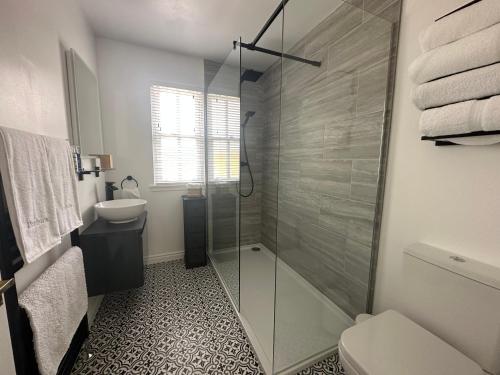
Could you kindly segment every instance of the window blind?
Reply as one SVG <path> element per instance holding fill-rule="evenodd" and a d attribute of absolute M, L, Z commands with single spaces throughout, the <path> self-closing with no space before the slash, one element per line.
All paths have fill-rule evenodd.
<path fill-rule="evenodd" d="M 239 179 L 240 161 L 240 101 L 239 97 L 228 96 L 216 94 L 207 94 L 207 125 L 208 177 L 210 182 L 236 181 Z"/>
<path fill-rule="evenodd" d="M 204 182 L 204 122 L 203 93 L 201 92 L 155 85 L 150 88 L 151 104 L 154 174 L 154 184 L 200 182 Z"/>

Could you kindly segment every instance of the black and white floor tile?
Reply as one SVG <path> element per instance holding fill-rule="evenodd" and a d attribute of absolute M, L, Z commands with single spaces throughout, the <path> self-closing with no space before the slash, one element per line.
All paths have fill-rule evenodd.
<path fill-rule="evenodd" d="M 341 365 L 339 359 L 337 351 L 335 354 L 323 360 L 300 372 L 298 375 L 321 375 L 325 374 L 330 375 L 344 375 L 344 371 Z"/>
<path fill-rule="evenodd" d="M 181 261 L 157 264 L 145 267 L 145 283 L 142 288 L 106 295 L 91 329 L 90 337 L 73 370 L 72 374 L 115 374 L 180 375 L 263 374 L 256 357 L 242 328 L 211 266 L 187 270 Z M 341 374 L 337 356 L 334 356 L 301 372 L 300 374 Z M 91 354 L 89 359 L 85 351 Z"/>

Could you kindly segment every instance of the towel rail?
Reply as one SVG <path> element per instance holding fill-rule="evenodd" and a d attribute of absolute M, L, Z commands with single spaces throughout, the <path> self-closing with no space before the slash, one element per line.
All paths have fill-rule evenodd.
<path fill-rule="evenodd" d="M 137 189 L 139 186 L 138 182 L 133 176 L 129 175 L 128 176 L 124 178 L 121 182 L 120 187 L 121 185 L 121 189 L 123 189 L 123 183 L 126 181 L 135 181 Z"/>
<path fill-rule="evenodd" d="M 33 345 L 31 328 L 25 312 L 20 307 L 18 301 L 18 295 L 15 287 L 9 287 L 4 292 L 4 299 L 7 315 L 12 348 L 16 371 L 17 375 L 35 375 L 39 373 Z M 17 246 L 6 201 L 1 174 L 0 177 L 0 273 L 4 279 L 10 279 L 14 280 L 15 273 L 22 268 L 24 264 L 19 250 Z M 85 339 L 89 334 L 87 316 L 85 315 L 75 334 L 68 350 L 59 367 L 57 375 L 65 375 L 70 373 Z M 73 246 L 79 245 L 79 230 L 76 229 L 71 232 L 71 242 Z"/>

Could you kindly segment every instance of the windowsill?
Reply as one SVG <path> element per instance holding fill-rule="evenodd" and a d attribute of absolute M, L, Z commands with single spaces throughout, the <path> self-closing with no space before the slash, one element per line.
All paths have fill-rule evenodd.
<path fill-rule="evenodd" d="M 237 185 L 239 184 L 239 180 L 232 180 L 230 181 L 212 181 L 207 184 L 210 185 L 219 186 L 232 185 Z"/>
<path fill-rule="evenodd" d="M 154 192 L 167 191 L 187 191 L 187 184 L 185 183 L 171 183 L 169 184 L 153 184 L 149 186 L 150 191 Z"/>
<path fill-rule="evenodd" d="M 188 183 L 166 183 L 162 184 L 153 184 L 149 185 L 149 189 L 153 192 L 170 191 L 187 191 L 188 187 L 187 188 Z M 208 184 L 210 186 L 229 186 L 238 185 L 240 181 L 236 180 L 234 181 L 213 181 Z M 202 188 L 204 185 L 202 183 Z"/>

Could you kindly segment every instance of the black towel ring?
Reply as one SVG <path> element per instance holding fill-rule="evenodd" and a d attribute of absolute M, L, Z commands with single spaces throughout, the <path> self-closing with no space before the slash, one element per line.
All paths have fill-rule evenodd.
<path fill-rule="evenodd" d="M 133 177 L 129 175 L 130 176 L 128 176 L 121 181 L 121 189 L 123 189 L 123 184 L 126 180 L 131 181 L 135 181 L 137 187 L 139 186 L 138 181 Z"/>

